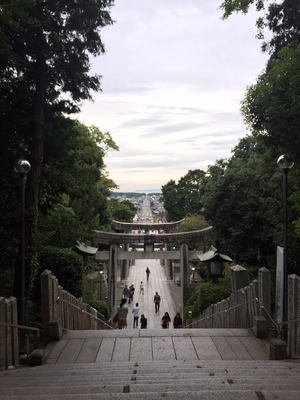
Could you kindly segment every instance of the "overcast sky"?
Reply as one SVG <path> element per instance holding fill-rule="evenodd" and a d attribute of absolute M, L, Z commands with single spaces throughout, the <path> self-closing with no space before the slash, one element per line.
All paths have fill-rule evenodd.
<path fill-rule="evenodd" d="M 108 152 L 105 161 L 110 177 L 118 184 L 121 191 L 160 188 L 171 179 L 177 180 L 191 169 L 205 169 L 218 159 L 230 157 L 230 153 L 240 138 L 247 134 L 239 109 L 247 86 L 253 84 L 265 65 L 267 57 L 260 50 L 261 42 L 255 38 L 255 20 L 257 16 L 254 11 L 246 15 L 235 15 L 224 22 L 221 18 L 222 12 L 218 8 L 222 0 L 115 0 L 115 5 L 111 10 L 115 24 L 102 30 L 102 37 L 107 53 L 93 61 L 93 71 L 102 75 L 102 93 L 94 94 L 94 102 L 85 102 L 77 118 L 87 125 L 96 125 L 103 131 L 109 131 L 120 148 L 120 152 Z"/>

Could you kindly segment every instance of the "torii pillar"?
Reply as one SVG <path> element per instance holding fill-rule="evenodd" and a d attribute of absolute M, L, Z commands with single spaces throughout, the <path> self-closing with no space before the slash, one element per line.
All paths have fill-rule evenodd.
<path fill-rule="evenodd" d="M 118 260 L 117 254 L 118 250 L 118 246 L 116 244 L 112 244 L 110 247 L 110 252 L 108 270 L 108 299 L 112 309 L 113 313 L 116 305 L 116 279 Z"/>
<path fill-rule="evenodd" d="M 189 261 L 188 263 L 189 257 L 189 252 L 188 245 L 183 243 L 180 247 L 180 261 L 181 279 L 181 283 L 182 303 L 182 309 L 181 311 L 183 316 L 183 314 L 184 306 L 187 299 L 188 293 L 188 289 L 189 269 Z"/>

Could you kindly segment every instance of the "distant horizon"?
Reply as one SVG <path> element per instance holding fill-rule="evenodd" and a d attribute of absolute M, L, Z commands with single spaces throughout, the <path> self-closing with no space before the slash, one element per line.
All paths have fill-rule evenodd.
<path fill-rule="evenodd" d="M 127 190 L 115 191 L 112 193 L 143 193 L 147 194 L 148 193 L 162 193 L 161 189 L 138 189 L 136 190 Z"/>

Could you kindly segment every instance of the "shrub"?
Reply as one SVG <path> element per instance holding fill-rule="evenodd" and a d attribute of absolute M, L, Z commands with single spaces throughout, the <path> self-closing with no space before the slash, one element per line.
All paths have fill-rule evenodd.
<path fill-rule="evenodd" d="M 185 319 L 189 318 L 189 314 L 188 311 L 192 311 L 192 317 L 194 318 L 200 314 L 208 307 L 212 304 L 214 304 L 230 296 L 231 292 L 230 282 L 226 276 L 225 278 L 216 283 L 209 282 L 198 285 L 188 300 L 185 307 L 184 313 Z"/>
<path fill-rule="evenodd" d="M 46 246 L 41 248 L 38 258 L 39 268 L 39 272 L 34 285 L 34 290 L 33 297 L 36 302 L 40 297 L 40 274 L 46 269 L 50 270 L 55 275 L 63 289 L 69 292 L 76 297 L 80 297 L 82 294 L 83 261 L 84 260 L 72 250 L 68 249 L 63 249 L 50 246 Z"/>
<path fill-rule="evenodd" d="M 107 321 L 110 317 L 111 313 L 110 307 L 105 301 L 99 300 L 93 300 L 86 302 L 102 314 L 105 318 Z"/>

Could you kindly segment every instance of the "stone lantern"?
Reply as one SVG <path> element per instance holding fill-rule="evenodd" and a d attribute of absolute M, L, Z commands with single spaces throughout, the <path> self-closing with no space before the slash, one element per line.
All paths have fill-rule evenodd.
<path fill-rule="evenodd" d="M 219 279 L 217 278 L 223 277 L 224 264 L 223 266 L 224 261 L 230 262 L 234 261 L 228 256 L 218 252 L 218 250 L 213 246 L 212 245 L 209 251 L 198 256 L 199 260 L 206 263 L 208 272 L 209 280 L 216 281 Z"/>

